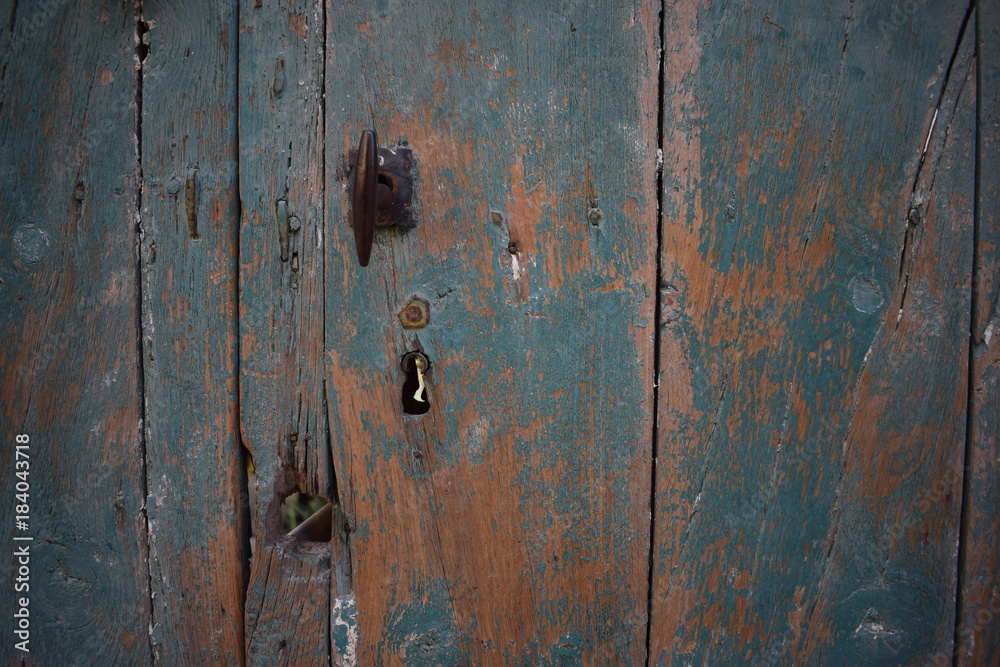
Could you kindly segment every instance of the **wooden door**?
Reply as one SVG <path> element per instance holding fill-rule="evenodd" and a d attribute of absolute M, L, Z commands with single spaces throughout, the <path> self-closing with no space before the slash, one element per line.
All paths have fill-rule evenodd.
<path fill-rule="evenodd" d="M 743 664 L 998 664 L 1000 633 L 996 239 L 997 3 L 825 3 L 595 2 L 527 3 L 293 0 L 0 3 L 0 304 L 3 465 L 2 535 L 15 556 L 0 561 L 4 618 L 30 610 L 30 654 L 6 627 L 0 653 L 7 664 L 307 664 L 370 665 Z M 350 151 L 366 128 L 414 154 L 414 228 L 378 230 L 369 267 L 359 267 L 349 224 Z M 294 491 L 328 499 L 326 531 L 285 533 L 280 506 Z M 402 356 L 419 349 L 428 359 L 425 414 L 410 414 Z M 405 328 L 398 315 L 415 298 L 427 305 L 428 322 Z M 23 545 L 29 545 L 29 591 L 15 590 Z"/>

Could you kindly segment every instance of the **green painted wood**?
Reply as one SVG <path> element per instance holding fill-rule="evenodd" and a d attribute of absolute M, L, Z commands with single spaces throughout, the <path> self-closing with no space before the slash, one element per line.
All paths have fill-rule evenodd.
<path fill-rule="evenodd" d="M 961 468 L 965 434 L 972 234 L 974 106 L 971 29 L 962 40 L 965 3 L 927 3 L 902 15 L 896 8 L 842 1 L 818 7 L 777 1 L 765 8 L 691 3 L 667 7 L 665 43 L 662 332 L 651 663 L 925 664 L 953 646 L 960 493 L 947 474 Z"/>
<path fill-rule="evenodd" d="M 995 665 L 1000 658 L 1000 556 L 996 550 L 1000 540 L 1000 382 L 1000 286 L 997 249 L 1000 245 L 1000 217 L 997 213 L 1000 202 L 1000 2 L 985 0 L 977 4 L 978 127 L 976 277 L 975 301 L 973 305 L 971 435 L 966 472 L 962 541 L 963 550 L 957 633 L 959 644 L 955 663 L 961 665 Z"/>
<path fill-rule="evenodd" d="M 142 63 L 141 155 L 143 171 L 141 208 L 142 320 L 150 574 L 153 596 L 151 641 L 156 661 L 166 664 L 239 663 L 243 658 L 243 601 L 247 571 L 248 530 L 242 488 L 245 479 L 238 436 L 237 279 L 238 208 L 237 157 L 237 18 L 235 2 L 145 2 L 141 17 L 149 28 L 142 37 L 149 54 Z"/>
<path fill-rule="evenodd" d="M 32 437 L 32 659 L 42 664 L 642 664 L 645 659 L 655 324 L 661 332 L 650 663 L 993 664 L 1000 651 L 997 316 L 997 3 L 841 3 L 819 8 L 774 1 L 765 9 L 678 2 L 666 5 L 664 98 L 657 100 L 657 4 L 505 7 L 451 3 L 139 3 L 146 57 L 137 89 L 133 10 L 119 2 L 93 7 L 0 0 L 0 427 L 3 489 L 13 486 L 12 433 Z M 407 141 L 417 155 L 417 229 L 378 232 L 370 268 L 357 267 L 347 216 L 345 152 L 373 125 L 386 145 Z M 295 487 L 338 501 L 330 544 L 281 536 L 276 503 Z M 431 357 L 428 415 L 402 415 L 400 356 L 417 347 Z M 663 103 L 662 312 L 653 320 L 656 261 L 656 113 Z M 430 326 L 403 331 L 396 316 L 413 294 L 430 302 Z M 246 494 L 239 428 L 257 467 L 256 487 Z M 11 545 L 12 503 L 0 502 L 0 537 Z M 3 587 L 0 613 L 13 615 L 13 591 Z M 21 657 L 5 638 L 0 661 Z M 13 580 L 12 561 L 3 559 L 0 578 Z M 251 524 L 257 553 L 247 570 Z"/>
<path fill-rule="evenodd" d="M 329 2 L 326 88 L 327 174 L 343 173 L 346 153 L 373 124 L 383 146 L 408 141 L 418 162 L 417 228 L 376 232 L 370 267 L 357 266 L 344 180 L 329 183 L 326 234 L 326 372 L 334 463 L 349 519 L 360 664 L 410 665 L 642 663 L 645 657 L 655 276 L 657 7 L 654 3 L 565 3 L 557 8 L 542 4 Z M 402 415 L 402 354 L 419 346 L 430 357 L 429 413 Z M 403 331 L 396 316 L 414 294 L 430 302 L 430 325 Z"/>
<path fill-rule="evenodd" d="M 98 664 L 144 664 L 149 662 L 148 628 L 150 619 L 143 498 L 140 382 L 137 369 L 136 162 L 133 132 L 134 121 L 133 20 L 131 8 L 121 3 L 4 2 L 0 4 L 2 68 L 0 75 L 0 392 L 0 489 L 0 536 L 5 554 L 0 560 L 0 613 L 4 617 L 0 654 L 2 664 Z M 16 650 L 13 632 L 16 533 L 31 535 L 29 590 L 17 593 L 30 599 L 30 655 Z M 30 435 L 29 530 L 15 532 L 15 435 L 19 432 Z"/>
<path fill-rule="evenodd" d="M 0 0 L 0 16 L 9 17 L 13 17 L 14 23 L 0 24 L 0 80 L 5 76 L 6 69 L 11 60 L 13 54 L 15 42 L 14 38 L 16 26 L 16 6 L 13 0 Z"/>
<path fill-rule="evenodd" d="M 279 509 L 283 497 L 297 490 L 332 499 L 332 473 L 323 382 L 324 306 L 323 194 L 325 190 L 323 151 L 323 57 L 325 33 L 323 1 L 240 4 L 240 170 L 242 209 L 240 249 L 240 325 L 242 433 L 256 465 L 255 553 L 247 602 L 248 663 L 253 664 L 325 664 L 329 663 L 330 545 L 304 544 L 284 536 Z"/>

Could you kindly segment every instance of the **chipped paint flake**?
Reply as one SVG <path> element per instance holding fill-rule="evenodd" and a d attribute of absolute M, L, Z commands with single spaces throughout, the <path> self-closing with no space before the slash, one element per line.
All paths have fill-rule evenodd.
<path fill-rule="evenodd" d="M 354 594 L 348 594 L 335 598 L 333 607 L 331 637 L 333 644 L 335 664 L 345 667 L 354 667 L 358 665 L 357 659 L 358 629 L 356 618 L 356 600 Z"/>

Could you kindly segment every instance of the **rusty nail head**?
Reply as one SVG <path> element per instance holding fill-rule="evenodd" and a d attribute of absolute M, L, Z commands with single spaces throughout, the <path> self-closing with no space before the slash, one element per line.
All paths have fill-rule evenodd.
<path fill-rule="evenodd" d="M 413 296 L 404 308 L 398 315 L 398 319 L 403 327 L 409 329 L 426 327 L 430 320 L 430 313 L 429 304 L 426 300 Z"/>

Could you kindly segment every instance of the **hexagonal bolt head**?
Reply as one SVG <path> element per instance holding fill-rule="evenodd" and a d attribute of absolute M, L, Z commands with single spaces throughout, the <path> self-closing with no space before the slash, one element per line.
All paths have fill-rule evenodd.
<path fill-rule="evenodd" d="M 414 295 L 400 313 L 398 314 L 398 318 L 403 328 L 409 329 L 422 328 L 428 325 L 430 318 L 430 312 L 429 303 L 425 300 L 415 296 Z"/>

